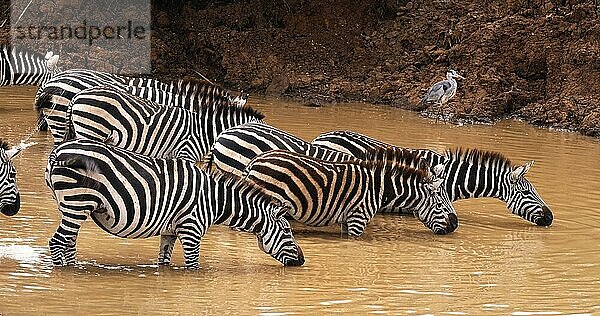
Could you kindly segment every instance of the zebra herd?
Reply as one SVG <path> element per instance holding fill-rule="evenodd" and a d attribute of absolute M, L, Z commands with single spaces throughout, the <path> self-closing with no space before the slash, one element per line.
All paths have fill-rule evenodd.
<path fill-rule="evenodd" d="M 76 239 L 82 223 L 89 217 L 106 232 L 125 238 L 142 238 L 160 236 L 158 264 L 170 264 L 175 240 L 182 244 L 186 268 L 197 268 L 201 238 L 212 224 L 221 224 L 256 235 L 259 248 L 286 266 L 299 266 L 305 263 L 303 251 L 294 238 L 287 218 L 312 226 L 341 225 L 342 232 L 351 236 L 360 236 L 376 213 L 412 213 L 435 234 L 448 234 L 458 229 L 458 217 L 451 202 L 459 199 L 491 197 L 504 201 L 511 212 L 539 226 L 550 226 L 554 215 L 525 176 L 533 164 L 515 165 L 500 153 L 469 149 L 448 150 L 441 154 L 430 150 L 397 147 L 352 131 L 334 131 L 322 134 L 310 143 L 265 123 L 263 114 L 246 105 L 246 95 L 229 91 L 211 83 L 186 81 L 163 82 L 153 79 L 125 76 L 81 69 L 57 71 L 58 56 L 48 52 L 45 56 L 4 46 L 1 52 L 2 85 L 27 84 L 40 85 L 34 103 L 39 116 L 38 127 L 50 129 L 54 143 L 45 172 L 45 180 L 52 193 L 61 216 L 57 230 L 48 242 L 54 265 L 70 265 L 75 263 Z M 12 146 L 0 141 L 0 211 L 7 216 L 14 216 L 19 210 L 20 200 L 13 160 L 28 144 Z"/>

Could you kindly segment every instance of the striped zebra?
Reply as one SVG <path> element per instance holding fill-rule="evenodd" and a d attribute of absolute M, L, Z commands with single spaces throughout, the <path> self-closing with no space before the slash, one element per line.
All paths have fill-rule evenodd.
<path fill-rule="evenodd" d="M 216 85 L 204 83 L 185 81 L 163 82 L 149 78 L 131 77 L 102 72 L 80 69 L 72 69 L 60 73 L 44 84 L 37 92 L 35 106 L 38 116 L 38 126 L 44 127 L 45 120 L 52 133 L 56 145 L 60 143 L 64 137 L 66 111 L 71 100 L 76 94 L 90 87 L 107 86 L 126 91 L 164 105 L 184 107 L 190 110 L 198 109 L 207 104 L 222 103 L 227 102 L 237 104 L 241 106 L 245 105 L 247 96 L 242 94 L 238 96 Z"/>
<path fill-rule="evenodd" d="M 160 235 L 159 264 L 169 264 L 176 238 L 182 243 L 186 268 L 198 268 L 199 250 L 201 239 L 211 225 L 222 224 L 257 235 L 259 248 L 287 266 L 298 266 L 304 263 L 303 253 L 293 237 L 289 224 L 283 215 L 290 206 L 273 198 L 261 189 L 238 178 L 206 173 L 185 160 L 151 158 L 90 140 L 78 139 L 61 144 L 50 154 L 45 176 L 46 181 L 53 194 L 61 214 L 60 224 L 48 244 L 54 265 L 69 265 L 75 263 L 76 240 L 81 224 L 90 216 L 98 226 L 107 232 L 123 238 L 145 238 Z"/>
<path fill-rule="evenodd" d="M 8 143 L 1 139 L 0 140 L 0 212 L 5 215 L 10 216 L 17 214 L 20 208 L 20 196 L 16 181 L 16 170 L 12 160 L 21 152 L 21 148 L 17 147 L 9 147 Z"/>
<path fill-rule="evenodd" d="M 19 49 L 13 46 L 3 45 L 0 48 L 0 86 L 17 85 L 41 85 L 46 82 L 60 71 L 58 65 L 59 56 L 49 52 L 45 55 L 25 50 Z"/>
<path fill-rule="evenodd" d="M 216 139 L 209 153 L 204 158 L 205 166 L 206 170 L 215 168 L 222 172 L 231 173 L 238 176 L 242 176 L 244 169 L 253 158 L 265 152 L 272 150 L 280 149 L 303 154 L 326 161 L 341 161 L 354 160 L 353 156 L 343 154 L 337 151 L 325 150 L 319 147 L 314 146 L 295 136 L 272 126 L 265 124 L 252 122 L 233 127 L 222 132 Z"/>
<path fill-rule="evenodd" d="M 335 223 L 342 223 L 342 231 L 354 236 L 360 236 L 368 223 L 378 210 L 385 207 L 401 207 L 413 210 L 417 217 L 436 234 L 447 234 L 458 228 L 458 219 L 445 190 L 440 189 L 443 180 L 431 174 L 427 165 L 417 169 L 404 165 L 399 161 L 405 161 L 409 155 L 411 160 L 419 161 L 420 157 L 409 152 L 392 148 L 370 151 L 364 160 L 355 160 L 343 162 L 330 162 L 283 150 L 273 150 L 258 156 L 249 163 L 244 172 L 244 178 L 264 188 L 268 193 L 281 200 L 289 202 L 292 206 L 290 215 L 295 219 L 310 226 L 326 226 Z"/>
<path fill-rule="evenodd" d="M 199 112 L 192 112 L 180 107 L 167 107 L 110 87 L 93 87 L 82 91 L 74 96 L 67 111 L 67 129 L 65 140 L 73 138 L 85 138 L 102 142 L 148 156 L 160 158 L 170 158 L 175 157 L 198 162 L 208 152 L 218 135 L 228 128 L 248 122 L 261 122 L 264 117 L 261 113 L 247 106 L 241 107 L 229 104 L 203 106 Z"/>
<path fill-rule="evenodd" d="M 414 151 L 425 157 L 434 164 L 442 163 L 445 167 L 446 191 L 452 201 L 469 198 L 490 197 L 499 199 L 507 203 L 508 209 L 513 213 L 539 226 L 551 226 L 553 219 L 553 213 L 539 195 L 534 187 L 525 176 L 532 166 L 533 161 L 520 165 L 516 165 L 500 153 L 473 149 L 456 149 L 448 150 L 442 155 L 430 150 L 420 149 Z M 312 144 L 326 149 L 335 150 L 357 157 L 363 156 L 365 152 L 372 149 L 393 146 L 359 133 L 348 131 L 334 131 L 320 135 L 311 142 Z M 398 212 L 403 210 L 391 210 Z"/>

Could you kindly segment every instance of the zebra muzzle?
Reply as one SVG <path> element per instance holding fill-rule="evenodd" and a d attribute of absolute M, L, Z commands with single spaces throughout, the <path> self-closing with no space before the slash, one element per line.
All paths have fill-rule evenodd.
<path fill-rule="evenodd" d="M 13 216 L 18 213 L 18 212 L 20 208 L 20 194 L 18 194 L 17 193 L 15 202 L 11 204 L 5 204 L 0 210 L 1 213 L 7 216 Z"/>
<path fill-rule="evenodd" d="M 300 246 L 296 244 L 297 248 L 297 259 L 292 259 L 286 260 L 285 265 L 286 266 L 302 266 L 305 262 L 303 252 Z"/>
<path fill-rule="evenodd" d="M 553 220 L 553 214 L 551 210 L 546 206 L 543 206 L 542 209 L 540 217 L 539 217 L 535 220 L 535 224 L 539 226 L 549 226 L 552 224 Z"/>

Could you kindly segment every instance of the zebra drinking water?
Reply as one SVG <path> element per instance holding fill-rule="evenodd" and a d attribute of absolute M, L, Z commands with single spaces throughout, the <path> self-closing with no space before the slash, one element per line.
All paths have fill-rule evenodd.
<path fill-rule="evenodd" d="M 354 156 L 343 154 L 337 151 L 325 150 L 317 146 L 314 146 L 295 136 L 270 125 L 252 122 L 233 127 L 222 132 L 215 141 L 209 153 L 204 157 L 205 167 L 208 169 L 215 168 L 222 172 L 231 173 L 238 176 L 242 176 L 243 170 L 253 158 L 263 153 L 271 150 L 280 149 L 303 154 L 323 160 L 332 161 L 342 161 L 353 160 Z"/>
<path fill-rule="evenodd" d="M 46 82 L 60 71 L 58 64 L 59 55 L 48 52 L 45 56 L 37 53 L 17 48 L 12 46 L 2 45 L 0 48 L 0 86 L 15 85 L 35 85 L 39 86 Z"/>
<path fill-rule="evenodd" d="M 244 172 L 245 178 L 259 185 L 272 195 L 293 205 L 290 215 L 295 219 L 310 226 L 325 226 L 335 223 L 342 224 L 343 231 L 347 230 L 349 235 L 361 236 L 367 224 L 378 210 L 387 207 L 411 209 L 420 220 L 436 234 L 447 234 L 458 228 L 458 219 L 445 190 L 440 189 L 443 180 L 430 173 L 427 163 L 418 170 L 400 163 L 408 160 L 419 161 L 420 157 L 409 152 L 393 148 L 369 151 L 364 160 L 355 160 L 343 162 L 328 162 L 301 154 L 282 150 L 273 150 L 257 156 L 249 163 Z"/>
<path fill-rule="evenodd" d="M 241 106 L 245 105 L 247 96 L 242 94 L 237 96 L 231 92 L 213 84 L 184 81 L 171 82 L 167 83 L 147 78 L 131 77 L 83 69 L 74 69 L 61 72 L 38 89 L 36 96 L 35 108 L 38 113 L 38 126 L 44 127 L 46 121 L 52 133 L 56 146 L 64 139 L 65 121 L 66 111 L 71 100 L 77 93 L 90 87 L 107 86 L 129 92 L 166 106 L 177 106 L 192 110 L 196 109 L 208 104 L 223 103 L 233 103 Z"/>
<path fill-rule="evenodd" d="M 252 232 L 257 236 L 259 248 L 287 266 L 298 266 L 304 263 L 303 253 L 293 237 L 289 224 L 282 216 L 290 206 L 270 197 L 261 189 L 237 178 L 206 173 L 185 160 L 151 158 L 89 140 L 77 139 L 60 144 L 50 155 L 46 169 L 45 178 L 61 213 L 60 225 L 48 243 L 54 265 L 69 265 L 75 263 L 76 240 L 81 224 L 90 216 L 98 226 L 107 232 L 123 238 L 144 238 L 161 235 L 159 263 L 169 264 L 175 239 L 179 239 L 182 245 L 186 268 L 197 268 L 201 239 L 211 225 L 222 224 L 247 232 Z"/>
<path fill-rule="evenodd" d="M 162 106 L 149 100 L 140 98 L 123 91 L 108 87 L 93 87 L 82 91 L 74 96 L 67 111 L 67 131 L 64 138 L 82 137 L 103 142 L 151 157 L 166 158 L 174 157 L 198 161 L 207 153 L 219 134 L 230 127 L 249 122 L 262 122 L 263 115 L 249 107 L 227 104 L 205 105 L 196 112 L 189 111 L 183 108 Z"/>
<path fill-rule="evenodd" d="M 442 155 L 430 150 L 420 149 L 413 150 L 434 164 L 443 164 L 445 173 L 445 188 L 452 201 L 469 198 L 492 197 L 504 201 L 511 212 L 539 226 L 551 226 L 553 219 L 553 213 L 539 195 L 534 187 L 525 176 L 532 166 L 534 161 L 521 165 L 515 165 L 510 160 L 499 153 L 474 149 L 458 149 L 448 150 Z M 361 134 L 350 131 L 334 131 L 319 135 L 311 143 L 316 146 L 331 150 L 336 150 L 357 157 L 363 156 L 366 151 L 376 148 L 385 148 L 391 145 Z M 388 209 L 388 211 L 399 212 L 404 212 L 407 210 L 397 209 Z"/>

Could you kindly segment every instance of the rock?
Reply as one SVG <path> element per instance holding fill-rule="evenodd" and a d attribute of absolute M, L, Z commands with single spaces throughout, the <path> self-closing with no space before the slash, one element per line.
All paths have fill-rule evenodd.
<path fill-rule="evenodd" d="M 284 75 L 277 75 L 279 76 L 274 77 L 271 82 L 267 88 L 265 92 L 268 95 L 277 96 L 281 96 L 287 90 L 289 86 L 289 82 L 288 78 Z"/>

